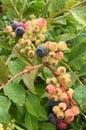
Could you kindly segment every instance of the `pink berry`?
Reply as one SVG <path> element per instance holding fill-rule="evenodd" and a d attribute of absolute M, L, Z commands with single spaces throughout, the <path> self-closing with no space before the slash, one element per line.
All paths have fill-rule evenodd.
<path fill-rule="evenodd" d="M 44 27 L 45 27 L 47 23 L 46 19 L 42 18 L 39 18 L 37 22 L 37 25 L 43 28 Z"/>
<path fill-rule="evenodd" d="M 74 121 L 74 114 L 72 110 L 71 109 L 67 109 L 65 112 L 65 120 L 67 124 L 68 124 Z"/>
<path fill-rule="evenodd" d="M 46 91 L 50 94 L 54 92 L 55 88 L 55 86 L 51 84 L 50 84 L 46 87 Z"/>
<path fill-rule="evenodd" d="M 59 51 L 58 53 L 57 51 L 55 57 L 59 60 L 61 60 L 63 57 L 63 52 Z"/>
<path fill-rule="evenodd" d="M 73 106 L 71 109 L 73 112 L 75 116 L 79 114 L 80 112 L 80 110 L 78 106 Z"/>
<path fill-rule="evenodd" d="M 25 28 L 25 22 L 21 22 L 20 21 L 19 26 Z"/>
<path fill-rule="evenodd" d="M 59 130 L 63 130 L 67 129 L 67 125 L 64 121 L 60 121 L 57 125 L 57 127 Z"/>
<path fill-rule="evenodd" d="M 60 96 L 60 100 L 63 101 L 63 102 L 68 100 L 68 97 L 66 93 L 64 91 Z"/>

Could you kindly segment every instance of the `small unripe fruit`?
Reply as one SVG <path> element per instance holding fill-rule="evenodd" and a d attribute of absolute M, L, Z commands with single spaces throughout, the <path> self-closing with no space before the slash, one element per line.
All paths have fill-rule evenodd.
<path fill-rule="evenodd" d="M 67 124 L 63 121 L 61 121 L 57 123 L 57 127 L 59 130 L 63 130 L 67 129 Z"/>
<path fill-rule="evenodd" d="M 54 106 L 52 109 L 53 113 L 56 114 L 58 114 L 56 113 L 60 111 L 60 110 L 58 106 Z"/>
<path fill-rule="evenodd" d="M 53 51 L 51 51 L 47 54 L 52 58 L 53 57 L 54 59 L 55 55 L 55 52 Z"/>
<path fill-rule="evenodd" d="M 71 99 L 74 93 L 74 90 L 71 88 L 69 88 L 68 92 L 67 90 L 68 93 L 71 97 Z"/>
<path fill-rule="evenodd" d="M 12 27 L 10 26 L 6 26 L 5 31 L 9 33 L 12 32 Z"/>
<path fill-rule="evenodd" d="M 49 59 L 46 55 L 45 57 L 42 58 L 42 60 L 44 63 L 48 63 Z"/>
<path fill-rule="evenodd" d="M 51 84 L 55 84 L 57 81 L 58 80 L 54 77 L 52 77 L 51 80 Z"/>
<path fill-rule="evenodd" d="M 54 66 L 58 65 L 58 60 L 51 58 L 49 61 L 50 66 L 51 65 L 55 65 Z"/>
<path fill-rule="evenodd" d="M 17 41 L 21 44 L 22 44 L 26 41 L 22 38 L 21 38 Z"/>
<path fill-rule="evenodd" d="M 37 24 L 37 19 L 32 19 L 31 21 L 31 25 L 34 26 Z"/>
<path fill-rule="evenodd" d="M 17 27 L 15 31 L 16 35 L 18 36 L 22 36 L 23 35 L 25 31 L 23 27 Z"/>
<path fill-rule="evenodd" d="M 28 36 L 26 32 L 23 34 L 23 38 L 25 39 L 28 39 Z"/>
<path fill-rule="evenodd" d="M 46 41 L 44 45 L 46 48 L 50 48 L 49 47 L 51 43 L 51 41 L 47 41 L 47 43 Z"/>
<path fill-rule="evenodd" d="M 60 75 L 64 75 L 66 72 L 66 68 L 62 66 L 61 66 L 57 68 L 57 74 Z"/>
<path fill-rule="evenodd" d="M 49 46 L 49 49 L 52 51 L 57 51 L 58 49 L 58 44 L 55 42 L 51 42 Z"/>
<path fill-rule="evenodd" d="M 66 78 L 67 78 L 71 79 L 71 75 L 68 73 L 67 73 L 63 76 Z"/>
<path fill-rule="evenodd" d="M 71 109 L 67 109 L 65 112 L 65 116 L 66 120 L 72 119 L 71 120 L 72 122 L 74 119 L 74 114 L 72 110 Z"/>
<path fill-rule="evenodd" d="M 15 30 L 16 30 L 16 29 L 19 25 L 20 24 L 16 21 L 13 21 L 11 24 L 12 29 Z"/>
<path fill-rule="evenodd" d="M 63 57 L 63 52 L 59 51 L 58 53 L 57 51 L 55 55 L 56 59 L 61 60 Z"/>
<path fill-rule="evenodd" d="M 31 41 L 35 41 L 37 38 L 35 34 L 31 34 L 29 37 Z"/>
<path fill-rule="evenodd" d="M 56 115 L 58 119 L 62 120 L 64 117 L 64 112 L 60 110 L 59 110 Z"/>
<path fill-rule="evenodd" d="M 37 21 L 37 25 L 42 28 L 46 26 L 47 22 L 46 19 L 42 18 L 39 18 Z"/>
<path fill-rule="evenodd" d="M 60 102 L 62 103 L 59 103 L 58 107 L 63 111 L 65 111 L 67 107 L 67 106 L 64 102 Z"/>
<path fill-rule="evenodd" d="M 46 36 L 42 34 L 41 34 L 37 36 L 39 37 L 39 38 L 42 42 L 46 40 Z"/>
<path fill-rule="evenodd" d="M 26 39 L 25 42 L 26 43 L 24 44 L 31 45 L 31 43 L 32 43 L 30 39 Z"/>
<path fill-rule="evenodd" d="M 19 26 L 25 28 L 25 22 L 21 22 L 20 21 Z"/>
<path fill-rule="evenodd" d="M 47 78 L 46 80 L 46 84 L 50 84 L 51 80 L 51 78 Z"/>
<path fill-rule="evenodd" d="M 44 33 L 48 32 L 47 31 L 47 26 L 43 26 L 45 27 L 41 28 L 41 32 Z"/>
<path fill-rule="evenodd" d="M 67 49 L 67 43 L 64 41 L 60 41 L 62 42 L 59 42 L 58 46 L 59 50 L 64 51 Z"/>
<path fill-rule="evenodd" d="M 70 79 L 66 79 L 65 82 L 64 82 L 67 87 L 71 85 L 72 84 L 72 80 Z"/>
<path fill-rule="evenodd" d="M 25 28 L 29 27 L 31 25 L 31 21 L 27 21 L 25 24 Z"/>
<path fill-rule="evenodd" d="M 32 50 L 31 49 L 28 53 L 29 58 L 30 57 L 34 57 L 35 56 L 35 52 Z"/>
<path fill-rule="evenodd" d="M 73 106 L 71 109 L 73 112 L 76 117 L 79 113 L 80 115 L 80 110 L 78 106 Z"/>
<path fill-rule="evenodd" d="M 35 42 L 36 47 L 40 45 L 41 44 L 41 40 L 37 39 Z"/>
<path fill-rule="evenodd" d="M 51 95 L 51 100 L 55 102 L 58 101 L 58 96 L 54 94 L 55 95 Z"/>
<path fill-rule="evenodd" d="M 47 84 L 46 91 L 50 94 L 52 94 L 54 92 L 55 88 L 55 86 L 51 84 L 49 84 L 48 86 Z"/>
<path fill-rule="evenodd" d="M 24 54 L 25 53 L 25 49 L 21 49 L 20 52 L 20 53 Z"/>
<path fill-rule="evenodd" d="M 42 46 L 38 46 L 36 49 L 36 54 L 40 57 L 42 58 L 47 55 L 47 51 L 46 47 Z"/>
<path fill-rule="evenodd" d="M 39 26 L 35 25 L 34 27 L 33 25 L 33 31 L 35 32 L 39 32 L 40 29 Z"/>
<path fill-rule="evenodd" d="M 32 34 L 33 32 L 32 26 L 27 26 L 25 30 L 26 34 Z"/>
<path fill-rule="evenodd" d="M 60 100 L 64 102 L 68 100 L 68 97 L 66 93 L 64 91 L 60 96 Z"/>
<path fill-rule="evenodd" d="M 58 86 L 58 88 L 55 88 L 54 93 L 60 95 L 62 94 L 62 88 L 61 90 Z"/>
<path fill-rule="evenodd" d="M 15 38 L 16 36 L 15 32 L 11 32 L 10 35 L 11 37 Z"/>

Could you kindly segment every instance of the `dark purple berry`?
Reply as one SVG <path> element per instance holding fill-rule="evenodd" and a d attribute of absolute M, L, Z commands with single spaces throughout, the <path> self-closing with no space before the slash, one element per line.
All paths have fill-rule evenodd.
<path fill-rule="evenodd" d="M 48 119 L 52 124 L 56 125 L 58 122 L 58 120 L 56 116 L 52 113 L 50 113 L 48 117 Z"/>
<path fill-rule="evenodd" d="M 52 109 L 53 107 L 58 105 L 59 104 L 58 100 L 57 102 L 51 101 L 53 100 L 48 100 L 48 106 L 50 111 L 52 111 Z"/>
<path fill-rule="evenodd" d="M 42 58 L 47 55 L 47 51 L 46 47 L 42 46 L 38 46 L 36 49 L 36 52 L 38 56 Z"/>
<path fill-rule="evenodd" d="M 15 31 L 16 35 L 18 36 L 22 36 L 25 31 L 23 27 L 17 27 Z"/>
<path fill-rule="evenodd" d="M 13 21 L 11 24 L 12 29 L 15 30 L 16 30 L 16 29 L 19 25 L 20 24 L 16 21 Z"/>

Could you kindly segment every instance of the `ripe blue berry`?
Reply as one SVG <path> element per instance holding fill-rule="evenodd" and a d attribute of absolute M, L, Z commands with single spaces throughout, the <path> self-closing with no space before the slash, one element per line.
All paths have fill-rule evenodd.
<path fill-rule="evenodd" d="M 17 27 L 15 31 L 16 35 L 18 36 L 22 36 L 25 31 L 23 27 Z"/>
<path fill-rule="evenodd" d="M 16 30 L 16 29 L 19 25 L 20 24 L 16 21 L 13 21 L 11 24 L 12 29 L 15 30 Z"/>
<path fill-rule="evenodd" d="M 48 117 L 48 119 L 52 124 L 56 125 L 58 122 L 58 120 L 56 116 L 52 113 L 50 113 Z"/>
<path fill-rule="evenodd" d="M 46 47 L 42 46 L 38 46 L 36 49 L 36 52 L 39 57 L 43 58 L 45 55 L 46 57 L 47 51 Z"/>
<path fill-rule="evenodd" d="M 57 101 L 55 102 L 51 100 L 48 100 L 48 106 L 50 111 L 52 111 L 52 109 L 53 107 L 58 105 L 60 103 Z"/>

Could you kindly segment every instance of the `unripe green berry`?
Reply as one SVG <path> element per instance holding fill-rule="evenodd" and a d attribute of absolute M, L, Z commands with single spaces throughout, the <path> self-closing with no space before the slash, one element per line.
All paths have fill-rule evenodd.
<path fill-rule="evenodd" d="M 46 55 L 45 57 L 42 58 L 42 60 L 44 63 L 48 63 L 49 59 Z"/>
<path fill-rule="evenodd" d="M 16 36 L 15 32 L 11 32 L 10 35 L 11 37 L 15 38 Z"/>
<path fill-rule="evenodd" d="M 26 43 L 24 44 L 31 45 L 31 43 L 32 43 L 30 39 L 26 39 L 25 42 Z"/>
<path fill-rule="evenodd" d="M 52 59 L 49 60 L 49 64 L 52 65 L 56 66 L 57 64 L 58 66 L 58 60 L 56 60 L 52 58 Z"/>
<path fill-rule="evenodd" d="M 60 75 L 64 75 L 66 72 L 66 68 L 62 66 L 61 66 L 57 68 L 57 74 Z"/>
<path fill-rule="evenodd" d="M 54 58 L 56 54 L 55 53 L 54 51 L 51 51 L 47 54 L 52 58 L 53 57 Z"/>
<path fill-rule="evenodd" d="M 26 53 L 25 52 L 25 49 L 21 49 L 20 52 L 22 54 Z"/>
<path fill-rule="evenodd" d="M 24 33 L 23 36 L 24 39 L 28 39 L 28 37 L 27 33 Z"/>
<path fill-rule="evenodd" d="M 56 77 L 52 77 L 51 80 L 51 84 L 55 84 L 57 81 Z"/>
<path fill-rule="evenodd" d="M 33 25 L 33 31 L 35 32 L 39 32 L 40 29 L 39 26 L 35 25 L 34 27 Z"/>
<path fill-rule="evenodd" d="M 54 106 L 52 110 L 54 114 L 58 114 L 56 113 L 60 111 L 60 110 L 58 106 Z"/>
<path fill-rule="evenodd" d="M 28 56 L 30 57 L 34 57 L 35 56 L 35 52 L 31 50 L 31 51 L 28 52 Z"/>
<path fill-rule="evenodd" d="M 59 110 L 56 115 L 58 119 L 62 120 L 64 117 L 64 112 L 60 110 Z"/>
<path fill-rule="evenodd" d="M 41 40 L 37 39 L 35 42 L 36 47 L 40 45 L 41 45 Z"/>
<path fill-rule="evenodd" d="M 50 84 L 51 82 L 51 78 L 47 78 L 46 80 L 46 84 Z"/>
<path fill-rule="evenodd" d="M 17 41 L 21 44 L 22 44 L 26 41 L 22 38 L 21 38 Z"/>
<path fill-rule="evenodd" d="M 28 25 L 30 26 L 27 26 L 25 31 L 27 35 L 28 34 L 32 34 L 33 33 L 33 29 L 32 26 Z"/>

